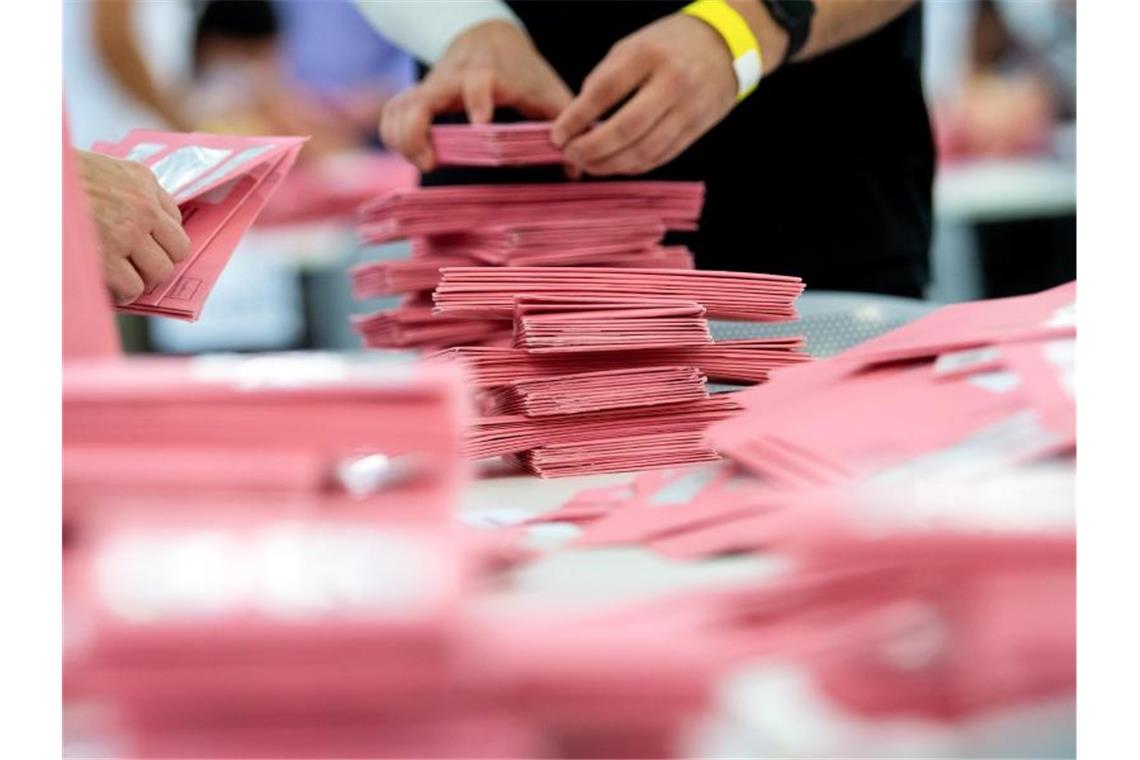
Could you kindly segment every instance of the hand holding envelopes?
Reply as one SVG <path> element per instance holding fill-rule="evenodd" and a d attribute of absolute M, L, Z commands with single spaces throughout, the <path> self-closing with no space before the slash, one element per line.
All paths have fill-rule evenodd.
<path fill-rule="evenodd" d="M 174 198 L 182 214 L 182 224 L 191 242 L 191 255 L 177 266 L 169 279 L 152 287 L 130 304 L 116 308 L 123 312 L 172 317 L 192 321 L 197 319 L 209 294 L 238 243 L 291 168 L 307 137 L 245 137 L 192 133 L 176 133 L 134 130 L 119 143 L 96 143 L 94 150 L 112 156 L 140 162 L 152 169 L 162 187 Z"/>

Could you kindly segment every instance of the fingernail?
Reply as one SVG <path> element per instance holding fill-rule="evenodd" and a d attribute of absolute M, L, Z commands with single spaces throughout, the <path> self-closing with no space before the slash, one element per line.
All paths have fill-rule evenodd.
<path fill-rule="evenodd" d="M 557 129 L 553 129 L 550 135 L 550 139 L 553 145 L 558 148 L 562 148 L 566 140 L 563 131 Z"/>

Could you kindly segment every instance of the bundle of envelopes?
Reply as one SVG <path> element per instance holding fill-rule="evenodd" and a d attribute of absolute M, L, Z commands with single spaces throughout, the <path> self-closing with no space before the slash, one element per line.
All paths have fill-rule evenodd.
<path fill-rule="evenodd" d="M 611 297 L 616 293 L 631 299 L 671 299 L 700 303 L 710 318 L 758 321 L 782 321 L 796 318 L 794 303 L 805 287 L 799 277 L 737 272 L 599 267 L 521 267 L 501 268 L 457 267 L 442 269 L 442 280 L 433 295 L 438 313 L 446 315 L 509 319 L 514 315 L 515 298 L 527 296 L 554 296 L 566 299 L 590 300 Z"/>
<path fill-rule="evenodd" d="M 196 320 L 209 294 L 241 238 L 289 172 L 306 138 L 292 137 L 252 137 L 134 130 L 118 143 L 97 143 L 92 149 L 105 154 L 142 163 L 153 171 L 161 186 L 172 195 L 182 214 L 182 224 L 191 242 L 191 252 L 166 281 L 153 286 L 133 302 L 117 309 L 126 312 Z"/>
<path fill-rule="evenodd" d="M 431 360 L 460 362 L 466 369 L 469 381 L 478 389 L 493 389 L 517 381 L 560 376 L 580 371 L 665 366 L 690 366 L 699 369 L 709 380 L 734 384 L 749 385 L 765 382 L 773 369 L 809 361 L 810 357 L 803 350 L 803 339 L 798 337 L 724 340 L 706 344 L 674 348 L 634 349 L 619 352 L 583 350 L 538 353 L 518 348 L 486 346 L 470 346 L 447 349 L 433 354 Z"/>
<path fill-rule="evenodd" d="M 666 232 L 666 225 L 659 217 L 648 215 L 642 217 L 633 216 L 542 220 L 479 227 L 466 231 L 417 238 L 413 243 L 413 250 L 418 256 L 464 254 L 489 264 L 528 266 L 541 265 L 567 265 L 589 263 L 606 263 L 611 256 L 644 253 L 659 246 Z"/>
<path fill-rule="evenodd" d="M 410 258 L 366 263 L 353 268 L 351 272 L 354 295 L 359 298 L 371 298 L 396 294 L 430 291 L 439 283 L 441 268 L 479 265 L 483 263 L 477 258 L 466 254 L 461 246 L 457 246 L 454 253 L 426 253 L 414 251 Z M 632 268 L 652 268 L 693 269 L 692 253 L 682 246 L 657 246 L 644 249 L 609 253 L 597 259 L 608 265 Z M 591 260 L 568 262 L 575 265 L 591 265 Z"/>
<path fill-rule="evenodd" d="M 689 251 L 662 243 L 668 230 L 694 230 L 703 204 L 702 183 L 623 181 L 518 185 L 474 185 L 427 188 L 384 196 L 361 208 L 360 236 L 371 244 L 411 237 L 413 250 L 408 261 L 367 263 L 352 272 L 357 297 L 414 293 L 403 307 L 352 320 L 369 347 L 455 347 L 449 356 L 471 364 L 476 387 L 495 390 L 481 398 L 483 416 L 474 422 L 465 451 L 474 458 L 513 454 L 528 471 L 544 476 L 654 468 L 714 460 L 717 454 L 701 437 L 708 423 L 730 416 L 738 407 L 729 396 L 708 396 L 708 378 L 747 383 L 763 382 L 772 368 L 805 360 L 800 339 L 712 342 L 708 318 L 771 321 L 791 320 L 804 283 L 797 277 L 729 272 L 695 272 Z M 511 162 L 541 162 L 522 145 L 548 142 L 549 124 L 517 127 L 438 127 L 433 135 L 444 162 L 498 164 L 516 146 Z M 423 289 L 439 277 L 432 293 L 435 323 L 423 312 Z"/>
<path fill-rule="evenodd" d="M 705 304 L 677 296 L 641 294 L 628 295 L 616 287 L 611 294 L 596 293 L 586 296 L 563 292 L 538 296 L 521 293 L 513 300 L 514 352 L 528 358 L 560 357 L 568 360 L 537 376 L 507 378 L 482 396 L 484 415 L 474 422 L 466 452 L 475 459 L 512 453 L 527 471 L 546 477 L 668 467 L 717 459 L 716 451 L 703 438 L 708 424 L 728 418 L 739 408 L 730 393 L 708 395 L 707 376 L 699 365 L 680 363 L 677 356 L 715 346 L 709 332 Z M 787 364 L 803 358 L 793 340 L 766 345 L 767 352 Z M 746 301 L 749 295 L 742 287 L 736 297 Z M 497 270 L 509 279 L 512 269 Z M 704 299 L 708 291 L 693 289 Z"/>
<path fill-rule="evenodd" d="M 275 519 L 251 512 L 209 522 L 156 516 L 107 527 L 70 555 L 65 580 L 69 630 L 84 632 L 70 640 L 65 652 L 65 693 L 71 701 L 95 703 L 111 719 L 87 729 L 104 736 L 122 757 L 355 757 L 490 754 L 519 751 L 498 732 L 454 731 L 454 725 L 495 716 L 454 703 L 457 618 L 463 588 L 459 552 L 450 532 L 333 518 Z"/>
<path fill-rule="evenodd" d="M 511 326 L 497 320 L 467 319 L 446 319 L 436 316 L 432 306 L 419 303 L 414 299 L 399 306 L 366 315 L 352 315 L 351 322 L 353 328 L 361 337 L 366 346 L 375 348 L 408 349 L 430 346 L 440 346 L 445 347 L 457 345 L 469 346 L 510 342 Z"/>
<path fill-rule="evenodd" d="M 710 442 L 744 468 L 772 482 L 788 486 L 832 484 L 871 477 L 889 477 L 900 468 L 930 467 L 939 462 L 953 462 L 962 472 L 1025 462 L 1070 451 L 1076 446 L 1073 353 L 1075 334 L 1075 282 L 1034 295 L 951 306 L 831 359 L 787 370 L 761 389 L 739 394 L 746 411 L 734 420 L 710 429 Z"/>
<path fill-rule="evenodd" d="M 679 230 L 694 229 L 703 205 L 704 185 L 698 182 L 632 181 L 438 186 L 389 193 L 361 206 L 359 232 L 366 243 L 378 243 L 424 235 L 432 236 L 470 231 L 475 228 L 550 221 L 576 221 L 596 219 L 657 219 L 668 229 Z"/>
<path fill-rule="evenodd" d="M 707 345 L 712 342 L 703 305 L 694 301 L 655 299 L 604 299 L 582 300 L 558 297 L 537 298 L 522 297 L 515 300 L 514 347 L 527 349 L 535 353 L 591 350 L 626 350 L 638 348 L 666 348 Z"/>
<path fill-rule="evenodd" d="M 273 354 L 252 357 L 142 358 L 111 362 L 69 362 L 64 375 L 63 410 L 64 476 L 69 515 L 124 509 L 157 493 L 192 499 L 243 498 L 316 509 L 329 500 L 349 501 L 355 496 L 368 496 L 362 504 L 382 505 L 389 515 L 440 521 L 447 513 L 464 472 L 458 463 L 467 399 L 459 373 L 441 366 L 396 366 L 375 360 L 320 354 Z"/>
<path fill-rule="evenodd" d="M 508 124 L 451 125 L 433 126 L 430 131 L 430 139 L 439 165 L 498 166 L 557 164 L 564 161 L 561 151 L 550 141 L 550 122 L 523 122 Z"/>
<path fill-rule="evenodd" d="M 693 256 L 685 247 L 662 244 L 669 229 L 694 229 L 703 203 L 703 184 L 629 181 L 625 182 L 512 185 L 473 185 L 424 188 L 385 195 L 361 209 L 360 235 L 365 242 L 376 243 L 410 237 L 413 251 L 406 260 L 369 262 L 352 269 L 354 293 L 360 299 L 406 293 L 418 303 L 438 285 L 442 269 L 454 267 L 572 266 L 579 267 L 607 266 L 634 269 L 693 269 Z M 394 322 L 380 313 L 353 322 L 368 346 L 395 348 L 442 348 L 472 344 L 472 334 L 488 333 L 485 321 L 477 317 L 455 317 L 432 325 L 418 324 L 423 330 L 394 332 L 387 328 Z"/>

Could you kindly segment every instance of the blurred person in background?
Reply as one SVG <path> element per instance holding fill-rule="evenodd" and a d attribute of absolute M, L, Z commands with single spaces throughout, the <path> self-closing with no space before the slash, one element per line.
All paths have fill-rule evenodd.
<path fill-rule="evenodd" d="M 223 2 L 216 0 L 202 4 L 197 19 L 193 43 L 193 89 L 191 108 L 203 130 L 217 133 L 307 135 L 311 137 L 303 154 L 305 158 L 351 149 L 359 142 L 359 135 L 335 115 L 321 108 L 288 78 L 281 60 L 281 26 L 276 6 L 266 0 L 249 0 L 245 2 Z"/>
<path fill-rule="evenodd" d="M 323 107 L 333 110 L 358 130 L 365 142 L 379 146 L 376 128 L 381 110 L 386 101 L 415 82 L 416 76 L 415 62 L 409 55 L 382 37 L 369 25 L 360 23 L 360 17 L 351 0 L 279 0 L 274 4 L 281 21 L 282 35 L 280 45 L 281 56 L 286 74 L 320 102 Z"/>
<path fill-rule="evenodd" d="M 935 14 L 955 14 L 966 31 L 953 58 L 934 80 L 935 122 L 943 159 L 1045 153 L 1052 149 L 1053 130 L 1058 123 L 1074 120 L 1076 111 L 1075 5 L 1072 1 L 1014 2 L 1007 0 L 982 0 L 942 5 Z"/>
<path fill-rule="evenodd" d="M 302 158 L 307 162 L 331 154 L 377 148 L 375 122 L 386 97 L 413 81 L 413 61 L 369 29 L 347 1 L 229 2 L 106 0 L 66 0 L 64 7 L 65 96 L 74 145 L 84 148 L 99 140 L 119 140 L 134 128 L 261 134 L 303 134 L 312 136 Z M 149 173 L 138 166 L 84 151 L 76 152 L 95 221 L 109 287 L 116 302 L 125 304 L 163 277 L 185 254 L 166 223 L 173 205 Z M 163 343 L 162 328 L 136 316 L 119 318 L 129 350 L 143 350 Z M 261 262 L 257 283 L 248 282 L 238 291 L 248 308 L 258 285 L 270 279 L 268 262 Z M 296 311 L 293 300 L 261 298 L 265 311 Z M 211 314 L 221 313 L 220 303 L 228 291 L 221 289 Z"/>
<path fill-rule="evenodd" d="M 138 2 L 134 0 L 65 0 L 63 7 L 63 39 L 65 98 L 74 145 L 84 148 L 99 140 L 119 140 L 135 127 L 186 131 L 192 129 L 192 120 L 184 99 L 190 79 L 190 57 L 194 10 L 191 2 Z"/>
<path fill-rule="evenodd" d="M 769 272 L 802 276 L 811 288 L 862 291 L 920 297 L 928 277 L 934 147 L 920 80 L 922 7 L 914 2 L 882 1 L 813 3 L 800 0 L 728 0 L 759 42 L 763 78 L 754 92 L 739 103 L 733 57 L 720 34 L 702 20 L 680 13 L 683 2 L 386 2 L 358 0 L 358 7 L 380 32 L 432 67 L 420 83 L 388 104 L 381 120 L 382 138 L 428 172 L 435 168 L 428 140 L 430 122 L 449 113 L 464 112 L 473 123 L 521 117 L 554 120 L 553 138 L 580 171 L 595 176 L 638 175 L 656 179 L 705 181 L 707 200 L 699 232 L 675 237 L 693 248 L 700 268 Z M 426 174 L 424 184 L 553 180 L 557 173 L 445 169 Z"/>
<path fill-rule="evenodd" d="M 385 99 L 412 82 L 412 60 L 362 24 L 348 0 L 279 0 L 138 2 L 134 0 L 68 0 L 64 5 L 64 36 L 66 97 L 76 146 L 86 147 L 97 140 L 118 140 L 134 127 L 258 134 L 310 134 L 306 157 L 376 145 L 374 125 Z"/>
<path fill-rule="evenodd" d="M 1019 2 L 1015 0 L 975 0 L 971 2 L 929 3 L 930 66 L 926 72 L 941 160 L 947 164 L 1008 164 L 1014 172 L 1019 164 L 1039 163 L 1065 167 L 1075 174 L 1076 68 L 1076 4 L 1070 0 L 1043 0 L 1039 2 Z M 982 297 L 999 297 L 1032 293 L 1076 278 L 1076 214 L 1044 211 L 1036 214 L 978 222 L 973 228 L 982 278 Z"/>
<path fill-rule="evenodd" d="M 315 2 L 308 0 L 247 0 L 238 3 L 215 0 L 201 4 L 193 44 L 194 85 L 191 108 L 207 131 L 234 133 L 305 135 L 311 137 L 302 156 L 306 159 L 376 146 L 374 124 L 386 99 L 411 81 L 412 61 L 361 23 L 353 8 L 343 1 Z"/>

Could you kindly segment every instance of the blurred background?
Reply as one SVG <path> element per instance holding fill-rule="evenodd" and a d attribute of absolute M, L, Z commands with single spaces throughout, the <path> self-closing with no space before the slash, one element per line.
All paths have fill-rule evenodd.
<path fill-rule="evenodd" d="M 197 324 L 130 316 L 119 317 L 128 351 L 165 353 L 357 348 L 360 340 L 349 326 L 349 314 L 371 312 L 389 304 L 351 299 L 347 268 L 363 260 L 407 255 L 406 243 L 365 250 L 357 244 L 350 215 L 311 212 L 355 192 L 366 194 L 416 183 L 415 170 L 382 149 L 375 130 L 384 101 L 414 81 L 415 62 L 374 32 L 348 0 L 252 0 L 247 2 L 68 0 L 64 3 L 64 62 L 65 94 L 73 142 L 82 148 L 97 140 L 117 140 L 136 127 L 252 134 L 311 134 L 300 164 L 239 247 L 212 294 L 209 308 Z M 924 80 L 939 150 L 931 282 L 925 298 L 940 303 L 1034 292 L 1076 277 L 1076 2 L 1055 0 L 926 0 Z"/>

